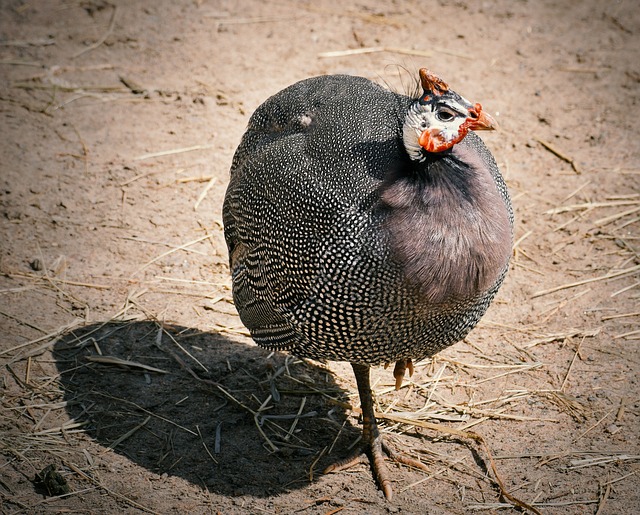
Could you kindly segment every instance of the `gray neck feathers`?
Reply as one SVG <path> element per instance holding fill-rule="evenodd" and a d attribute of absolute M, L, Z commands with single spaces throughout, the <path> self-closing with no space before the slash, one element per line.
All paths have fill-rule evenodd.
<path fill-rule="evenodd" d="M 494 181 L 490 167 L 496 165 L 484 161 L 471 142 L 463 140 L 445 155 L 429 158 L 421 163 L 414 163 L 412 172 L 388 180 L 381 189 L 381 201 L 383 208 L 388 210 L 386 222 L 393 257 L 402 268 L 408 282 L 419 290 L 429 303 L 442 303 L 471 298 L 490 289 L 503 274 L 511 252 L 512 237 L 509 211 Z"/>

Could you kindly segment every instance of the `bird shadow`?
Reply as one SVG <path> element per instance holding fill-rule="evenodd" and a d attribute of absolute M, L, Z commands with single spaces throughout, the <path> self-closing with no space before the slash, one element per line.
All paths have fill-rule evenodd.
<path fill-rule="evenodd" d="M 136 322 L 95 324 L 68 333 L 56 343 L 54 351 L 69 415 L 98 443 L 155 473 L 178 476 L 221 495 L 270 496 L 309 485 L 311 467 L 319 470 L 330 463 L 327 451 L 341 435 L 335 453 L 345 448 L 357 433 L 346 421 L 344 410 L 336 405 L 336 400 L 345 399 L 345 392 L 337 386 L 331 373 L 321 366 L 280 353 L 273 353 L 220 334 L 203 332 L 190 328 L 146 322 Z"/>

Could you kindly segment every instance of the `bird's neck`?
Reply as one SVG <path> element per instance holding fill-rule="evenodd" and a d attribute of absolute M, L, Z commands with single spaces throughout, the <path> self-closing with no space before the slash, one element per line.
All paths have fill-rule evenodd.
<path fill-rule="evenodd" d="M 458 144 L 451 151 L 399 169 L 383 183 L 380 196 L 382 209 L 386 211 L 385 223 L 393 257 L 402 268 L 408 282 L 419 289 L 429 303 L 441 303 L 470 298 L 491 288 L 505 269 L 511 250 L 511 229 L 508 209 L 496 186 L 489 167 L 474 149 Z"/>

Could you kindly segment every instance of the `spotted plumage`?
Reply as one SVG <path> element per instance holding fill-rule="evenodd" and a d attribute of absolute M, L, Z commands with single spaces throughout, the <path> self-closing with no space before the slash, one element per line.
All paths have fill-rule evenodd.
<path fill-rule="evenodd" d="M 223 212 L 233 283 L 233 298 L 242 320 L 258 344 L 269 349 L 288 351 L 299 356 L 352 362 L 359 386 L 363 386 L 358 371 L 380 363 L 423 359 L 462 339 L 484 314 L 505 276 L 510 252 L 513 217 L 507 189 L 494 160 L 480 139 L 468 131 L 492 126 L 479 104 L 472 105 L 431 73 L 420 70 L 424 94 L 415 99 L 388 91 L 364 78 L 341 75 L 312 78 L 296 83 L 270 98 L 255 111 L 233 160 Z M 365 434 L 372 442 L 378 438 L 374 420 L 365 423 Z M 378 475 L 388 497 L 392 490 Z"/>

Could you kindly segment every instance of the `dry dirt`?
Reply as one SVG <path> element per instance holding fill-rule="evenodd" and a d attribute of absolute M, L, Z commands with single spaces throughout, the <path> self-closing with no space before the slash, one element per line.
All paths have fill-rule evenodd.
<path fill-rule="evenodd" d="M 635 1 L 380 1 L 343 2 L 179 1 L 7 0 L 0 3 L 0 341 L 2 412 L 0 420 L 0 499 L 3 513 L 492 513 L 516 510 L 501 496 L 486 451 L 477 441 L 424 427 L 470 429 L 484 436 L 506 490 L 547 514 L 640 514 L 639 256 L 640 154 L 637 133 L 640 93 L 640 11 Z M 478 101 L 499 120 L 502 130 L 483 135 L 507 178 L 516 210 L 516 245 L 510 273 L 490 312 L 467 339 L 417 367 L 413 380 L 394 393 L 390 370 L 374 370 L 378 409 L 389 416 L 380 422 L 392 443 L 428 464 L 431 474 L 391 466 L 396 499 L 385 502 L 365 465 L 324 477 L 319 471 L 346 453 L 361 431 L 356 414 L 344 406 L 358 403 L 352 371 L 345 363 L 312 363 L 258 349 L 246 335 L 233 308 L 221 222 L 221 206 L 232 156 L 252 111 L 266 98 L 295 81 L 318 74 L 343 73 L 362 75 L 401 91 L 409 89 L 420 66 L 431 67 L 467 98 Z M 373 48 L 373 52 L 326 56 L 321 53 Z M 415 418 L 413 423 L 393 422 L 392 417 Z M 59 475 L 41 474 L 51 464 Z"/>

